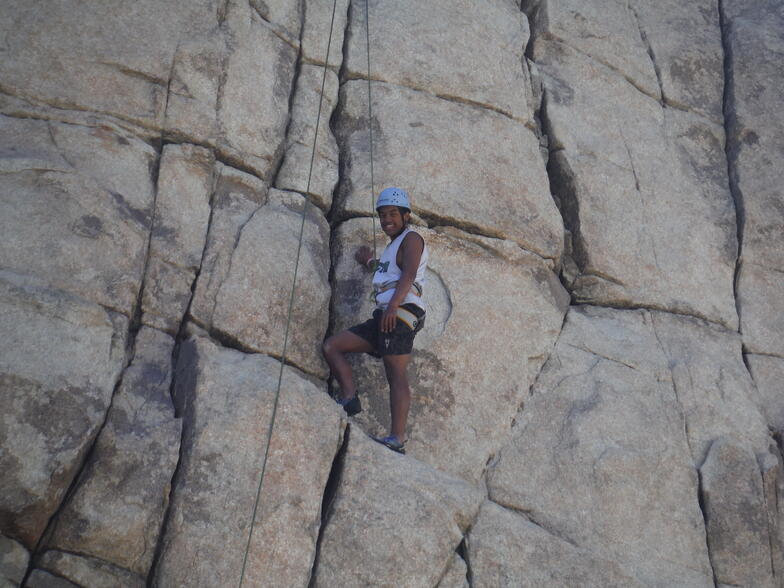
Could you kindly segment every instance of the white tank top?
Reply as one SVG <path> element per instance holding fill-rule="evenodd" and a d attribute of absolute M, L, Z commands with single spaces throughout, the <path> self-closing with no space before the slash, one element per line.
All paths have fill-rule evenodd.
<path fill-rule="evenodd" d="M 379 260 L 379 264 L 373 278 L 373 289 L 381 289 L 386 284 L 399 281 L 402 276 L 402 270 L 396 263 L 397 255 L 399 248 L 407 234 L 413 231 L 407 227 L 403 232 L 387 245 Z M 425 243 L 414 281 L 424 288 L 425 273 L 428 257 L 428 249 Z M 378 308 L 385 309 L 395 293 L 395 288 L 393 287 L 376 295 L 376 303 Z M 413 304 L 425 310 L 425 305 L 422 297 L 416 295 L 409 291 L 401 304 Z"/>

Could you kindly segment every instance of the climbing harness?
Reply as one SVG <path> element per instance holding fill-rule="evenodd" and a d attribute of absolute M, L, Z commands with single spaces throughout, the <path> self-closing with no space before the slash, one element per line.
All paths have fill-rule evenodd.
<path fill-rule="evenodd" d="M 319 102 L 305 196 L 305 200 L 301 216 L 298 245 L 295 264 L 293 281 L 289 301 L 283 347 L 280 360 L 280 367 L 270 422 L 268 427 L 267 442 L 264 454 L 259 481 L 252 514 L 250 528 L 246 544 L 239 583 L 239 588 L 243 586 L 249 551 L 255 527 L 255 522 L 262 490 L 278 406 L 279 402 L 283 372 L 285 364 L 293 305 L 295 297 L 299 263 L 303 242 L 305 221 L 310 201 L 310 189 L 323 101 L 326 78 L 333 33 L 336 10 L 337 0 L 333 0 L 332 14 L 323 72 Z M 368 97 L 368 124 L 370 132 L 371 207 L 375 192 L 373 161 L 372 109 L 371 103 L 370 70 L 369 4 L 365 0 L 366 12 L 367 71 Z M 373 237 L 373 250 L 375 259 L 377 249 L 376 240 L 375 217 L 372 213 Z"/>

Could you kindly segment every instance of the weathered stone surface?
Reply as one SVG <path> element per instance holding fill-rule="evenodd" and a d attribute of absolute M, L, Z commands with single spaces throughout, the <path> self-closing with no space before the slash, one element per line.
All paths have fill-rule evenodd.
<path fill-rule="evenodd" d="M 508 0 L 431 0 L 427 2 L 412 0 L 375 0 L 369 2 L 370 24 L 371 78 L 405 86 L 447 98 L 478 104 L 504 113 L 526 123 L 532 123 L 533 114 L 528 110 L 526 94 L 531 90 L 523 64 L 523 55 L 529 36 L 528 22 L 523 13 Z M 352 4 L 349 41 L 346 63 L 348 75 L 367 79 L 366 11 L 364 2 Z"/>
<path fill-rule="evenodd" d="M 699 113 L 722 125 L 724 121 L 722 109 L 724 84 L 723 51 L 718 4 L 710 0 L 698 0 L 690 2 L 680 2 L 674 0 L 652 3 L 642 0 L 632 0 L 629 5 L 636 18 L 640 30 L 641 42 L 649 54 L 656 72 L 662 98 L 667 105 Z"/>
<path fill-rule="evenodd" d="M 539 527 L 521 515 L 491 502 L 485 502 L 467 540 L 472 570 L 472 585 L 476 587 L 538 587 L 542 586 L 571 588 L 576 586 L 585 587 L 608 588 L 612 586 L 620 588 L 643 587 L 638 580 L 624 571 L 618 564 L 588 550 L 579 548 Z"/>
<path fill-rule="evenodd" d="M 718 583 L 727 585 L 770 587 L 774 586 L 771 564 L 770 538 L 763 493 L 762 480 L 755 456 L 745 448 L 728 438 L 720 438 L 714 442 L 700 471 L 702 497 L 704 505 L 707 536 L 714 573 Z"/>
<path fill-rule="evenodd" d="M 496 464 L 488 471 L 488 490 L 493 501 L 528 514 L 536 523 L 581 548 L 597 552 L 621 565 L 624 571 L 650 586 L 713 586 L 713 581 L 698 497 L 698 484 L 687 441 L 684 419 L 671 381 L 667 359 L 658 345 L 649 312 L 623 311 L 590 307 L 572 307 L 554 350 L 538 378 L 533 395 L 518 418 L 514 441 L 502 449 Z"/>
<path fill-rule="evenodd" d="M 156 579 L 158 586 L 218 586 L 237 585 L 250 529 L 280 366 L 274 359 L 220 348 L 203 338 L 191 338 L 184 345 L 177 368 L 175 396 L 184 416 L 183 453 Z M 343 422 L 338 409 L 321 388 L 286 367 L 253 537 L 251 542 L 245 580 L 248 585 L 307 585 L 313 560 L 320 519 L 322 493 L 342 437 Z"/>
<path fill-rule="evenodd" d="M 545 85 L 545 126 L 554 152 L 549 168 L 553 192 L 559 198 L 567 227 L 572 233 L 579 275 L 570 286 L 576 300 L 611 306 L 644 306 L 699 316 L 736 329 L 738 320 L 732 293 L 737 247 L 734 204 L 727 183 L 723 128 L 696 114 L 661 107 L 659 103 L 639 91 L 610 70 L 565 45 L 545 40 L 536 40 L 534 54 Z"/>
<path fill-rule="evenodd" d="M 474 481 L 480 478 L 488 459 L 508 438 L 510 424 L 559 334 L 568 299 L 554 274 L 542 260 L 519 249 L 512 243 L 491 239 L 482 240 L 453 229 L 435 231 L 419 228 L 431 253 L 423 296 L 429 308 L 424 328 L 417 337 L 408 376 L 413 394 L 409 426 L 409 453 L 441 469 Z M 353 219 L 342 224 L 335 232 L 333 257 L 334 291 L 332 311 L 335 332 L 368 319 L 374 307 L 369 299 L 371 275 L 352 259 L 358 246 L 371 244 L 370 219 Z M 370 431 L 382 433 L 389 423 L 388 390 L 381 362 L 366 356 L 352 358 L 356 379 L 366 410 L 358 417 Z M 379 250 L 386 244 L 379 241 Z"/>
<path fill-rule="evenodd" d="M 153 191 L 151 168 L 157 155 L 150 146 L 112 126 L 88 127 L 0 117 L 0 170 L 2 174 L 2 195 L 0 199 L 0 260 L 4 268 L 23 274 L 32 274 L 44 279 L 54 288 L 65 290 L 131 317 L 141 283 L 150 225 Z"/>
<path fill-rule="evenodd" d="M 454 225 L 487 235 L 509 239 L 544 257 L 558 259 L 563 249 L 563 225 L 549 191 L 548 182 L 535 134 L 519 123 L 489 110 L 443 100 L 424 93 L 384 83 L 373 83 L 374 169 L 376 192 L 385 186 L 400 185 L 410 192 L 415 213 L 434 222 Z M 336 129 L 341 155 L 343 179 L 340 185 L 338 209 L 342 214 L 368 214 L 372 209 L 366 86 L 364 81 L 350 81 L 342 86 Z"/>
<path fill-rule="evenodd" d="M 190 312 L 198 322 L 208 325 L 255 351 L 278 355 L 282 352 L 289 302 L 295 267 L 304 198 L 296 193 L 271 190 L 266 204 L 256 209 L 241 226 L 231 225 L 228 230 L 237 229 L 230 237 L 217 235 L 208 245 L 208 256 L 220 255 L 215 249 L 225 245 L 233 248 L 228 255 L 228 268 L 219 268 L 226 274 L 213 291 L 208 282 L 203 288 L 201 278 L 195 294 L 200 303 Z M 326 368 L 320 349 L 329 317 L 324 311 L 328 304 L 330 293 L 328 278 L 329 266 L 329 226 L 318 208 L 308 204 L 303 244 L 297 272 L 296 294 L 291 318 L 298 327 L 289 330 L 287 360 L 307 371 L 326 376 Z M 223 229 L 213 223 L 213 233 Z"/>
<path fill-rule="evenodd" d="M 208 149 L 191 145 L 166 145 L 163 150 L 161 159 L 152 235 L 150 243 L 150 258 L 142 300 L 143 323 L 176 334 L 191 296 L 191 286 L 200 265 L 209 223 L 213 179 L 214 157 Z"/>
<path fill-rule="evenodd" d="M 277 188 L 295 191 L 312 196 L 316 204 L 327 211 L 331 207 L 333 191 L 338 180 L 338 150 L 336 141 L 330 127 L 329 122 L 337 102 L 338 92 L 338 77 L 333 71 L 327 69 L 318 133 L 315 137 L 324 68 L 305 64 L 301 68 L 294 95 L 292 110 L 292 119 L 288 129 L 286 153 L 275 183 Z M 308 178 L 313 151 L 314 137 L 316 141 L 316 149 L 309 189 Z"/>
<path fill-rule="evenodd" d="M 642 40 L 637 17 L 629 2 L 622 0 L 588 1 L 574 0 L 523 0 L 522 4 L 531 21 L 532 36 L 535 41 L 543 39 L 567 46 L 615 72 L 641 91 L 659 100 L 661 96 L 656 72 Z"/>
<path fill-rule="evenodd" d="M 737 291 L 744 345 L 752 352 L 784 356 L 784 320 L 780 311 L 784 302 L 781 285 L 784 268 L 784 241 L 780 238 L 784 230 L 784 195 L 778 163 L 784 150 L 784 121 L 780 115 L 784 106 L 784 74 L 778 57 L 784 49 L 784 12 L 779 2 L 749 2 L 745 0 L 729 0 L 720 4 L 723 11 L 725 48 L 728 57 L 727 128 L 727 151 L 730 164 L 730 173 L 739 207 L 742 211 L 742 263 L 737 284 Z"/>
<path fill-rule="evenodd" d="M 0 532 L 23 543 L 28 549 L 33 547 L 69 486 L 105 418 L 115 384 L 125 359 L 124 348 L 127 326 L 126 318 L 65 293 L 48 289 L 32 279 L 1 270 L 0 275 L 0 330 L 4 335 L 0 340 L 0 376 L 3 391 L 0 401 L 0 472 Z"/>
<path fill-rule="evenodd" d="M 445 574 L 438 583 L 438 588 L 471 588 L 467 579 L 468 569 L 466 563 L 456 552 L 453 556 Z"/>
<path fill-rule="evenodd" d="M 667 359 L 674 389 L 686 422 L 686 432 L 694 463 L 698 466 L 703 463 L 714 439 L 725 435 L 733 438 L 756 455 L 767 454 L 770 443 L 767 425 L 759 409 L 754 384 L 743 361 L 740 336 L 699 320 L 657 312 L 651 314 L 651 327 Z"/>
<path fill-rule="evenodd" d="M 54 550 L 46 550 L 37 563 L 44 569 L 62 578 L 66 578 L 76 585 L 94 588 L 142 588 L 146 585 L 145 578 L 139 576 L 100 560 Z"/>
<path fill-rule="evenodd" d="M 351 430 L 342 475 L 321 540 L 319 557 L 315 571 L 314 586 L 366 586 L 370 585 L 428 587 L 436 584 L 450 561 L 465 531 L 475 516 L 483 497 L 480 490 L 459 479 L 446 475 L 419 461 L 395 453 L 369 439 L 359 430 Z"/>
<path fill-rule="evenodd" d="M 759 393 L 758 397 L 761 411 L 765 417 L 770 428 L 784 435 L 784 359 L 776 357 L 748 354 L 746 360 Z"/>
<path fill-rule="evenodd" d="M 310 63 L 324 64 L 330 27 L 332 25 L 332 42 L 329 50 L 328 63 L 331 68 L 339 68 L 343 61 L 343 52 L 344 36 L 347 20 L 349 0 L 306 0 L 304 4 L 305 10 L 305 16 L 301 42 L 303 60 Z M 334 23 L 332 23 L 333 3 L 335 8 Z"/>
<path fill-rule="evenodd" d="M 5 588 L 14 588 L 20 584 L 27 570 L 29 558 L 29 554 L 25 548 L 19 543 L 11 539 L 0 534 L 0 587 Z"/>
<path fill-rule="evenodd" d="M 25 583 L 25 588 L 81 588 L 81 587 L 67 580 L 40 569 L 34 569 Z"/>
<path fill-rule="evenodd" d="M 180 40 L 201 35 L 217 24 L 218 0 L 179 0 L 164 4 L 151 0 L 130 3 L 114 0 L 95 6 L 72 0 L 52 4 L 42 0 L 26 1 L 12 0 L 0 5 L 0 35 L 4 40 L 4 56 L 0 69 L 4 92 L 60 108 L 93 111 L 109 114 L 148 127 L 160 127 L 166 100 L 168 83 L 173 55 Z"/>
<path fill-rule="evenodd" d="M 169 336 L 149 328 L 142 328 L 136 339 L 134 359 L 123 375 L 122 382 L 114 399 L 106 423 L 99 436 L 89 462 L 83 471 L 72 496 L 60 512 L 47 545 L 51 548 L 99 558 L 146 578 L 154 555 L 154 549 L 168 501 L 171 480 L 179 455 L 181 421 L 175 418 L 170 395 L 172 349 L 175 343 Z"/>
<path fill-rule="evenodd" d="M 772 443 L 770 453 L 763 456 L 756 456 L 762 477 L 763 493 L 765 503 L 764 507 L 767 517 L 768 531 L 770 539 L 771 563 L 774 579 L 774 585 L 781 584 L 781 580 L 784 576 L 784 497 L 784 460 L 779 447 Z"/>

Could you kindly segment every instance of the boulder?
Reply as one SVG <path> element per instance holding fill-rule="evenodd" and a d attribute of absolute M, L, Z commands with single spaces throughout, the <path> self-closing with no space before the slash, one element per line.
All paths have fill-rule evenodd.
<path fill-rule="evenodd" d="M 29 553 L 21 544 L 11 539 L 0 534 L 0 588 L 14 588 L 20 585 L 23 578 L 27 570 L 29 559 Z"/>
<path fill-rule="evenodd" d="M 762 480 L 755 456 L 744 447 L 725 437 L 721 437 L 712 444 L 705 462 L 700 469 L 702 500 L 704 505 L 707 537 L 716 583 L 739 586 L 774 587 L 774 582 L 771 558 L 771 543 Z"/>
<path fill-rule="evenodd" d="M 472 587 L 563 587 L 628 588 L 645 586 L 615 562 L 593 553 L 588 549 L 581 549 L 528 520 L 525 516 L 488 501 L 484 503 L 468 537 L 469 554 L 472 574 Z"/>
<path fill-rule="evenodd" d="M 543 528 L 581 549 L 588 549 L 616 562 L 628 574 L 649 586 L 714 586 L 698 495 L 698 480 L 689 449 L 682 410 L 674 390 L 666 356 L 658 345 L 650 314 L 643 311 L 622 311 L 592 307 L 572 307 L 554 350 L 538 377 L 532 396 L 517 419 L 513 441 L 502 449 L 487 475 L 490 500 L 525 514 Z"/>
<path fill-rule="evenodd" d="M 451 225 L 488 236 L 508 239 L 545 258 L 559 259 L 563 246 L 563 225 L 551 195 L 536 135 L 518 122 L 491 110 L 439 99 L 425 93 L 377 81 L 373 86 L 373 140 L 375 192 L 389 185 L 399 185 L 410 192 L 414 211 L 431 224 Z M 369 130 L 366 83 L 362 81 L 349 81 L 342 86 L 335 128 L 341 152 L 342 178 L 335 210 L 342 215 L 368 215 L 373 209 L 375 201 L 371 197 Z"/>
<path fill-rule="evenodd" d="M 265 452 L 268 456 L 245 572 L 246 585 L 306 586 L 311 571 L 320 523 L 322 494 L 342 438 L 344 423 L 339 410 L 322 389 L 290 367 L 284 370 L 280 398 L 269 448 L 267 439 L 281 364 L 264 355 L 250 355 L 219 347 L 204 338 L 193 337 L 184 342 L 176 370 L 175 396 L 184 420 L 182 458 L 174 487 L 169 517 L 155 574 L 157 586 L 214 586 L 237 585 L 243 566 Z"/>
<path fill-rule="evenodd" d="M 245 213 L 233 217 L 234 211 L 224 197 L 216 201 L 216 210 L 205 256 L 205 265 L 200 276 L 191 313 L 195 320 L 251 350 L 278 356 L 282 353 L 302 221 L 303 205 L 308 207 L 297 274 L 297 282 L 286 359 L 306 371 L 326 377 L 326 365 L 320 352 L 329 317 L 326 312 L 330 295 L 328 278 L 329 266 L 329 226 L 318 208 L 309 204 L 301 195 L 272 189 L 263 205 L 248 213 L 253 206 L 246 201 L 239 205 Z M 223 207 L 227 203 L 231 209 L 226 216 Z M 219 258 L 225 259 L 227 263 L 213 262 Z M 221 275 L 210 273 L 213 268 Z"/>
<path fill-rule="evenodd" d="M 751 354 L 747 354 L 745 358 L 757 388 L 760 410 L 765 417 L 770 428 L 784 436 L 784 358 Z"/>
<path fill-rule="evenodd" d="M 0 166 L 3 190 L 0 199 L 0 232 L 5 236 L 0 243 L 0 259 L 4 268 L 20 273 L 36 275 L 55 288 L 69 292 L 132 317 L 141 284 L 151 220 L 154 189 L 151 174 L 157 153 L 146 143 L 115 127 L 103 126 L 89 127 L 0 116 Z"/>
<path fill-rule="evenodd" d="M 723 128 L 697 114 L 664 107 L 605 66 L 568 46 L 544 39 L 534 41 L 534 56 L 545 86 L 544 124 L 553 154 L 548 169 L 554 194 L 558 198 L 567 229 L 571 230 L 578 275 L 569 285 L 576 301 L 606 306 L 654 308 L 701 317 L 736 330 L 738 322 L 733 290 L 737 243 L 734 205 L 727 183 Z"/>
<path fill-rule="evenodd" d="M 191 145 L 165 145 L 161 158 L 149 259 L 142 298 L 143 323 L 176 335 L 191 297 L 192 283 L 200 266 L 208 229 L 211 209 L 210 204 L 213 188 L 214 156 L 208 149 Z"/>
<path fill-rule="evenodd" d="M 412 405 L 408 423 L 410 454 L 445 471 L 478 482 L 488 460 L 508 439 L 511 423 L 557 338 L 568 303 L 566 293 L 546 263 L 509 242 L 475 237 L 454 229 L 431 230 L 415 228 L 426 240 L 430 255 L 424 288 L 424 300 L 429 309 L 423 330 L 417 335 L 408 374 L 412 390 Z M 370 318 L 374 304 L 369 300 L 371 275 L 352 259 L 357 247 L 372 243 L 370 219 L 352 219 L 338 226 L 333 239 L 333 333 Z M 369 431 L 385 434 L 389 423 L 388 388 L 381 362 L 366 356 L 354 356 L 351 361 L 365 410 L 358 418 Z M 378 251 L 385 245 L 379 238 Z"/>
<path fill-rule="evenodd" d="M 395 586 L 428 587 L 436 585 L 451 561 L 455 551 L 476 514 L 483 497 L 482 491 L 464 481 L 442 473 L 415 459 L 397 454 L 366 437 L 361 430 L 352 429 L 344 459 L 343 470 L 321 539 L 320 548 L 312 582 L 312 586 Z"/>
<path fill-rule="evenodd" d="M 61 291 L 52 290 L 30 278 L 2 270 L 0 274 L 0 332 L 5 334 L 0 340 L 0 377 L 3 393 L 0 398 L 0 472 L 0 532 L 32 549 L 69 488 L 106 417 L 115 385 L 125 361 L 125 342 L 129 323 L 125 317 Z"/>
<path fill-rule="evenodd" d="M 144 578 L 100 560 L 69 553 L 53 550 L 47 550 L 38 559 L 38 565 L 44 570 L 61 578 L 67 579 L 77 586 L 88 586 L 92 588 L 144 588 L 146 583 Z M 42 570 L 36 570 L 36 574 Z"/>
<path fill-rule="evenodd" d="M 338 77 L 333 71 L 327 70 L 317 138 L 316 135 L 316 121 L 319 116 L 319 109 L 324 71 L 324 67 L 302 64 L 298 78 L 292 105 L 292 114 L 286 140 L 287 147 L 282 165 L 275 180 L 275 187 L 286 190 L 296 191 L 311 196 L 316 204 L 326 212 L 330 209 L 332 202 L 332 195 L 338 180 L 338 150 L 336 141 L 331 131 L 329 122 L 337 102 L 338 92 Z M 313 166 L 310 182 L 308 177 L 312 158 Z M 313 154 L 313 143 L 316 139 L 316 150 Z"/>
<path fill-rule="evenodd" d="M 152 0 L 129 3 L 113 0 L 94 6 L 75 0 L 68 0 L 54 4 L 41 0 L 10 0 L 0 6 L 0 29 L 4 42 L 4 56 L 0 69 L 4 92 L 61 109 L 87 110 L 110 115 L 145 127 L 161 129 L 167 96 L 167 89 L 173 57 L 179 42 L 190 37 L 198 37 L 217 25 L 218 0 L 178 0 L 165 4 Z"/>
<path fill-rule="evenodd" d="M 784 268 L 784 243 L 780 237 L 784 230 L 784 193 L 777 164 L 784 150 L 784 121 L 780 115 L 784 106 L 784 75 L 778 59 L 771 57 L 784 51 L 784 15 L 778 2 L 750 2 L 746 0 L 729 0 L 721 3 L 727 59 L 727 151 L 731 179 L 739 208 L 742 212 L 741 239 L 741 267 L 737 282 L 737 294 L 744 345 L 751 352 L 784 356 L 784 320 L 780 311 L 784 302 L 781 285 Z"/>
<path fill-rule="evenodd" d="M 524 14 L 508 0 L 431 0 L 427 2 L 412 0 L 374 0 L 369 2 L 371 79 L 397 84 L 459 102 L 466 102 L 501 112 L 524 123 L 533 125 L 533 114 L 527 107 L 527 96 L 531 91 L 523 56 L 529 37 L 528 23 Z M 353 78 L 367 78 L 366 4 L 362 2 L 352 4 L 346 62 L 347 74 Z"/>
<path fill-rule="evenodd" d="M 95 446 L 71 496 L 59 512 L 46 545 L 50 548 L 100 559 L 126 569 L 143 578 L 147 576 L 154 556 L 154 549 L 168 503 L 171 479 L 179 457 L 181 422 L 175 418 L 170 394 L 172 349 L 175 342 L 167 335 L 149 328 L 142 328 L 136 338 L 134 359 L 125 372 L 108 414 L 107 420 L 97 439 Z M 67 574 L 76 583 L 93 586 L 92 582 L 84 583 Z"/>

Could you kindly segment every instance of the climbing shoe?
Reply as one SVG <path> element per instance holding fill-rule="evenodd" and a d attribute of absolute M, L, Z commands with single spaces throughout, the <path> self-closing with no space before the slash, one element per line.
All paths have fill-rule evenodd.
<path fill-rule="evenodd" d="M 373 440 L 383 445 L 396 452 L 401 454 L 405 454 L 405 443 L 400 441 L 396 436 L 388 436 L 383 438 L 377 437 L 373 437 Z"/>
<path fill-rule="evenodd" d="M 348 399 L 336 399 L 337 403 L 341 405 L 348 416 L 353 416 L 359 413 L 362 409 L 359 397 L 356 393 L 354 396 Z"/>

